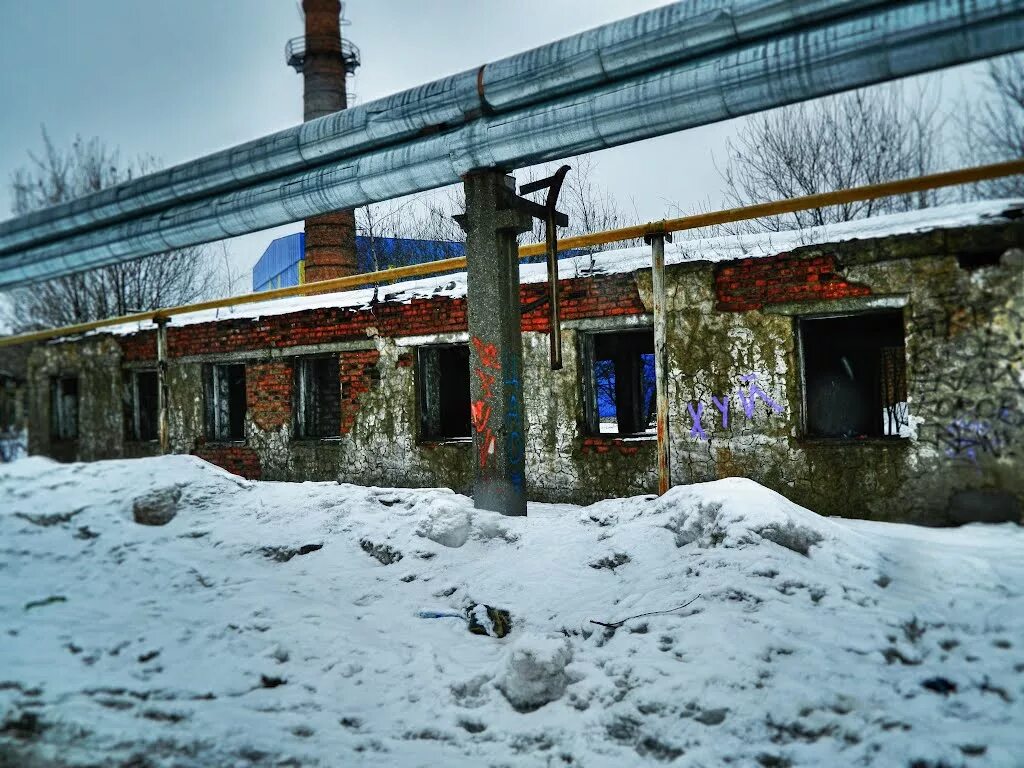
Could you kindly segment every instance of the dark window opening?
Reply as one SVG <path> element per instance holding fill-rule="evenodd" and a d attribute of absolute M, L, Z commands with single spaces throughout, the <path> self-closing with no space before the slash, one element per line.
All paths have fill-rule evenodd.
<path fill-rule="evenodd" d="M 133 441 L 149 441 L 158 439 L 159 391 L 158 373 L 154 370 L 126 371 L 124 379 L 124 406 L 126 438 Z"/>
<path fill-rule="evenodd" d="M 1000 265 L 1003 249 L 998 250 L 987 250 L 975 252 L 964 252 L 958 253 L 956 257 L 959 267 L 967 271 L 973 271 L 981 268 Z"/>
<path fill-rule="evenodd" d="M 295 359 L 295 434 L 302 439 L 340 436 L 341 385 L 338 354 Z"/>
<path fill-rule="evenodd" d="M 902 312 L 894 311 L 828 318 L 804 319 L 799 321 L 806 405 L 805 424 L 807 436 L 825 438 L 857 438 L 905 436 L 908 425 L 906 363 Z"/>
<path fill-rule="evenodd" d="M 582 351 L 587 430 L 590 435 L 605 434 L 629 435 L 656 431 L 654 342 L 652 329 L 644 329 L 609 333 L 588 334 L 582 337 Z"/>
<path fill-rule="evenodd" d="M 78 377 L 52 377 L 51 383 L 50 435 L 53 440 L 72 440 L 78 437 L 79 408 Z"/>
<path fill-rule="evenodd" d="M 422 347 L 417 350 L 417 369 L 419 408 L 421 424 L 421 439 L 428 441 L 471 438 L 470 375 L 468 344 Z"/>
<path fill-rule="evenodd" d="M 210 365 L 206 379 L 207 399 L 207 417 L 208 437 L 213 440 L 232 441 L 241 441 L 245 439 L 246 385 L 245 364 Z"/>

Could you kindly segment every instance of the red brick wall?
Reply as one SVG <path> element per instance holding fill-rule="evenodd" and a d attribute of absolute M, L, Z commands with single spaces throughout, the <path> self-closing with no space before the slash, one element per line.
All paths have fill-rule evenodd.
<path fill-rule="evenodd" d="M 240 445 L 203 445 L 194 450 L 193 454 L 228 471 L 249 479 L 261 479 L 261 464 L 258 454 L 255 449 Z"/>
<path fill-rule="evenodd" d="M 723 311 L 745 311 L 758 309 L 767 304 L 800 301 L 830 299 L 869 295 L 871 290 L 866 286 L 848 282 L 836 272 L 835 257 L 828 256 L 806 259 L 781 254 L 767 258 L 747 259 L 719 266 L 715 268 L 716 309 Z"/>
<path fill-rule="evenodd" d="M 124 362 L 156 361 L 156 330 L 138 332 L 130 336 L 123 336 L 118 338 Z"/>
<path fill-rule="evenodd" d="M 366 330 L 373 326 L 384 336 L 395 336 L 463 332 L 468 328 L 465 298 L 416 299 L 407 303 L 379 303 L 371 309 L 322 308 L 296 313 L 252 319 L 238 319 L 176 327 L 168 325 L 168 352 L 171 359 L 177 357 L 340 342 L 367 338 Z M 632 274 L 620 274 L 560 281 L 562 316 L 564 320 L 644 313 Z M 119 339 L 127 360 L 155 360 L 155 331 L 146 331 Z M 546 301 L 523 314 L 523 329 L 527 331 L 548 332 L 548 307 Z M 546 284 L 528 284 L 521 287 L 521 300 L 525 306 L 546 296 Z"/>
<path fill-rule="evenodd" d="M 293 374 L 291 361 L 275 361 L 246 364 L 246 398 L 247 410 L 256 425 L 266 431 L 277 429 L 290 423 L 292 404 Z"/>
<path fill-rule="evenodd" d="M 359 408 L 359 400 L 362 394 L 368 391 L 380 377 L 376 367 L 380 354 L 375 350 L 364 351 L 340 353 L 340 378 L 342 390 L 341 405 L 341 434 L 348 434 L 354 425 Z"/>

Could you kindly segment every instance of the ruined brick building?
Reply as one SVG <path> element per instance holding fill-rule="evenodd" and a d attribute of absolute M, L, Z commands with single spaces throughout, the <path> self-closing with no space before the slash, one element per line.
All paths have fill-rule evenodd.
<path fill-rule="evenodd" d="M 693 483 L 731 476 L 747 476 L 820 513 L 933 523 L 1021 518 L 1024 492 L 1024 203 L 1001 201 L 949 207 L 834 226 L 824 232 L 679 242 L 667 252 L 672 483 Z M 192 453 L 247 477 L 274 480 L 332 480 L 375 485 L 444 486 L 470 493 L 474 456 L 464 275 L 450 275 L 394 285 L 173 317 L 167 331 L 170 442 L 173 452 Z M 650 250 L 640 247 L 562 261 L 564 369 L 552 372 L 547 361 L 547 318 L 543 264 L 522 267 L 527 488 L 532 500 L 585 503 L 606 497 L 653 493 L 657 487 L 656 443 L 653 428 Z M 126 326 L 38 347 L 30 357 L 30 451 L 67 461 L 156 454 L 156 331 L 151 327 Z"/>

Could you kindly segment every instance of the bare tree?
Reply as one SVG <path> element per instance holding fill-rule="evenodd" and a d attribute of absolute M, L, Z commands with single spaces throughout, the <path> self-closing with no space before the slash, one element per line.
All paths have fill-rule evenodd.
<path fill-rule="evenodd" d="M 973 117 L 968 123 L 966 144 L 974 162 L 996 162 L 1024 157 L 1024 56 L 1017 55 L 1000 58 L 989 63 L 987 85 L 980 104 L 970 105 L 966 113 Z M 990 181 L 979 185 L 978 193 L 987 197 L 1007 197 L 1024 195 L 1024 177 L 1014 176 Z"/>
<path fill-rule="evenodd" d="M 728 159 L 721 173 L 726 186 L 726 205 L 740 206 L 876 183 L 933 172 L 942 164 L 942 120 L 937 93 L 927 85 L 909 93 L 901 84 L 860 90 L 812 102 L 794 105 L 750 118 L 728 144 Z M 937 191 L 857 202 L 767 218 L 736 227 L 734 231 L 797 229 L 934 205 L 940 199 Z"/>
<path fill-rule="evenodd" d="M 418 196 L 369 205 L 357 210 L 357 234 L 365 239 L 370 258 L 370 268 L 374 271 L 454 257 L 462 252 L 461 242 L 466 238 L 451 216 L 457 211 L 454 194 L 435 193 L 424 196 Z"/>
<path fill-rule="evenodd" d="M 564 238 L 621 228 L 638 222 L 637 214 L 629 215 L 622 209 L 613 193 L 606 187 L 600 185 L 597 179 L 597 163 L 591 155 L 582 155 L 565 160 L 572 168 L 565 178 L 558 200 L 558 208 L 569 216 L 569 226 L 559 230 L 559 237 Z M 593 254 L 607 248 L 619 248 L 640 244 L 637 240 L 577 249 L 573 256 L 578 272 L 593 268 Z M 562 163 L 553 163 L 528 169 L 524 175 L 524 183 L 551 176 Z M 526 235 L 526 242 L 545 242 L 544 223 L 535 219 L 533 230 Z"/>
<path fill-rule="evenodd" d="M 203 248 L 192 247 L 59 278 L 9 292 L 5 319 L 13 332 L 71 324 L 194 301 L 209 295 L 221 286 L 213 261 Z M 78 136 L 68 150 L 57 149 L 44 128 L 42 154 L 29 152 L 31 164 L 15 172 L 12 179 L 13 214 L 20 215 L 79 197 L 153 170 L 155 163 L 150 157 L 131 163 L 121 163 L 117 150 L 112 150 L 96 137 L 87 141 Z"/>

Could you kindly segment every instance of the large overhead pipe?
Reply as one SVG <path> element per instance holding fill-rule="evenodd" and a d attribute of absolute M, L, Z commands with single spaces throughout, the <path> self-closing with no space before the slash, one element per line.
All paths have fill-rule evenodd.
<path fill-rule="evenodd" d="M 455 128 L 483 116 L 503 113 L 761 39 L 885 4 L 882 0 L 695 0 L 673 4 L 575 35 L 526 52 L 319 119 L 307 110 L 307 123 L 44 210 L 0 223 L 0 253 L 197 199 L 216 192 L 237 189 L 276 176 L 321 166 L 331 161 L 407 141 L 423 133 Z"/>
<path fill-rule="evenodd" d="M 1024 46 L 1024 0 L 927 1 L 881 8 L 607 84 L 498 115 L 490 115 L 389 148 L 329 162 L 317 169 L 288 175 L 41 246 L 16 250 L 0 257 L 0 287 L 35 281 L 175 248 L 250 232 L 341 207 L 362 205 L 455 182 L 470 169 L 492 167 L 513 168 L 613 146 L 832 93 L 1017 50 Z"/>

